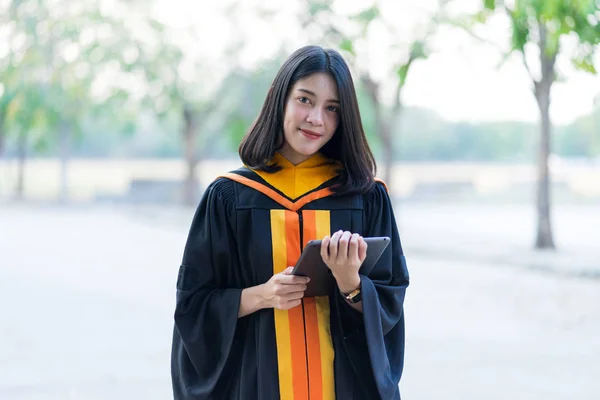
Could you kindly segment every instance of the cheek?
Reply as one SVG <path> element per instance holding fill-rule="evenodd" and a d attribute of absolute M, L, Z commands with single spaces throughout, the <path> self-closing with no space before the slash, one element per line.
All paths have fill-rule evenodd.
<path fill-rule="evenodd" d="M 300 110 L 292 105 L 288 105 L 284 118 L 284 122 L 286 126 L 286 127 L 294 125 L 296 125 L 298 121 L 301 117 L 301 110 Z"/>
<path fill-rule="evenodd" d="M 288 130 L 292 128 L 291 127 L 293 124 L 293 119 L 292 117 L 293 113 L 291 112 L 292 110 L 288 108 L 285 113 L 284 115 L 284 119 L 283 124 L 285 134 L 286 133 L 288 133 Z"/>
<path fill-rule="evenodd" d="M 339 124 L 339 118 L 336 114 L 336 116 L 332 116 L 328 121 L 328 131 L 330 135 L 333 135 L 337 129 L 337 128 Z"/>

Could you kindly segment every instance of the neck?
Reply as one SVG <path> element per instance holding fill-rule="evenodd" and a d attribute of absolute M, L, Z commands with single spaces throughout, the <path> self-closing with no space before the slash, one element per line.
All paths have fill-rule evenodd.
<path fill-rule="evenodd" d="M 292 164 L 295 166 L 309 159 L 313 155 L 305 156 L 307 155 L 302 155 L 297 153 L 288 151 L 285 146 L 284 146 L 279 152 L 282 156 Z"/>

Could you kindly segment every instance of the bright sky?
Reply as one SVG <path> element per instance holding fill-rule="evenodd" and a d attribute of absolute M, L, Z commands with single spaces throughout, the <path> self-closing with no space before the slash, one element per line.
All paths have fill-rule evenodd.
<path fill-rule="evenodd" d="M 458 30 L 446 27 L 438 31 L 431 43 L 434 53 L 426 60 L 418 62 L 411 71 L 403 97 L 404 103 L 409 106 L 427 107 L 436 111 L 450 121 L 471 121 L 510 120 L 537 121 L 539 113 L 531 89 L 531 81 L 520 58 L 515 55 L 498 68 L 501 56 L 497 48 L 506 48 L 510 39 L 507 21 L 499 17 L 478 32 L 495 45 L 481 43 Z M 222 14 L 223 4 L 233 2 L 203 0 L 192 2 L 185 0 L 159 0 L 158 15 L 176 29 L 193 25 L 200 33 L 200 42 L 186 43 L 191 52 L 197 52 L 203 60 L 216 62 L 227 43 L 243 35 L 248 47 L 238 55 L 249 66 L 273 55 L 283 40 L 291 50 L 309 43 L 309 33 L 300 31 L 294 15 L 299 8 L 299 1 L 257 0 L 245 0 L 237 2 L 235 8 L 243 17 L 236 21 Z M 559 71 L 565 80 L 554 85 L 551 110 L 554 123 L 568 123 L 578 117 L 590 113 L 594 106 L 594 100 L 600 103 L 600 77 L 574 71 L 567 58 L 559 60 Z M 437 0 L 379 0 L 386 19 L 394 27 L 395 37 L 404 38 L 399 43 L 406 43 L 421 32 L 429 14 L 436 9 Z M 383 79 L 395 61 L 391 38 L 381 26 L 371 32 L 370 40 L 359 50 L 368 54 L 368 67 L 377 76 Z M 372 3 L 368 0 L 337 0 L 334 7 L 339 14 L 360 11 Z M 267 23 L 254 15 L 254 7 L 259 3 L 278 12 L 276 22 Z M 453 0 L 451 12 L 466 12 L 478 6 L 480 0 Z M 535 68 L 535 53 L 527 55 Z M 600 53 L 597 61 L 600 66 Z"/>

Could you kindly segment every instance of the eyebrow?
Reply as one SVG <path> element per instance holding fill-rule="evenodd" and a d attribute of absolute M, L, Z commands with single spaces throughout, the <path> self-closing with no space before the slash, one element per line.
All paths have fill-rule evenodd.
<path fill-rule="evenodd" d="M 296 89 L 301 92 L 303 92 L 313 96 L 316 97 L 316 94 L 313 92 L 309 90 L 301 88 Z M 326 101 L 335 103 L 340 104 L 339 100 L 335 99 L 330 99 Z"/>

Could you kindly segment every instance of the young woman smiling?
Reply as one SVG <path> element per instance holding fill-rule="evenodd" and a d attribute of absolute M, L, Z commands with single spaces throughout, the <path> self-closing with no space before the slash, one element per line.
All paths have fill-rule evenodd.
<path fill-rule="evenodd" d="M 403 304 L 409 278 L 391 203 L 385 184 L 375 178 L 376 164 L 364 134 L 354 86 L 348 66 L 337 51 L 308 45 L 296 51 L 285 62 L 275 77 L 259 115 L 240 144 L 239 153 L 244 166 L 216 179 L 205 191 L 192 222 L 178 276 L 171 371 L 175 399 L 303 399 L 399 399 L 399 383 L 403 368 L 405 334 Z M 304 297 L 308 278 L 290 274 L 306 243 L 314 239 L 323 239 L 321 254 L 333 277 L 328 296 Z M 363 237 L 388 236 L 392 241 L 375 266 L 369 272 L 361 269 L 368 248 Z"/>

